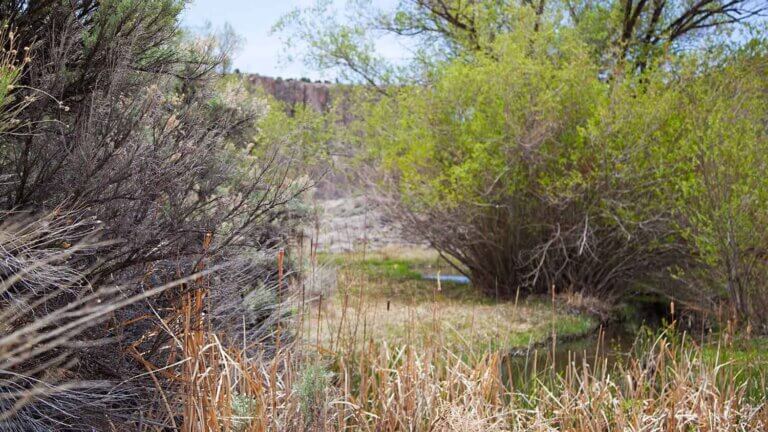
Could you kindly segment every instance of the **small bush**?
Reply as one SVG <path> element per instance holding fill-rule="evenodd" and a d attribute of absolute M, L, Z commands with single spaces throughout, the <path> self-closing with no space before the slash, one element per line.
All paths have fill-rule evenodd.
<path fill-rule="evenodd" d="M 320 364 L 309 364 L 303 369 L 299 378 L 296 384 L 295 392 L 299 400 L 299 405 L 304 421 L 305 427 L 311 427 L 321 423 L 324 419 L 327 406 L 327 401 L 328 387 L 330 383 L 330 376 L 328 371 Z"/>

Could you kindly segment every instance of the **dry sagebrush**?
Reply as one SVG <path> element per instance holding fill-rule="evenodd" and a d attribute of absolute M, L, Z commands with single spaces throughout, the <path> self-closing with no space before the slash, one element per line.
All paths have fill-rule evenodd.
<path fill-rule="evenodd" d="M 116 285 L 97 287 L 90 285 L 83 274 L 93 262 L 93 253 L 106 244 L 96 241 L 97 226 L 93 222 L 79 219 L 77 214 L 55 212 L 42 216 L 2 214 L 4 222 L 0 226 L 0 334 L 0 430 L 20 431 L 49 430 L 54 427 L 78 430 L 107 421 L 102 410 L 131 396 L 131 386 L 115 386 L 116 382 L 90 378 L 93 374 L 81 369 L 90 350 L 106 345 L 111 335 L 103 330 L 115 311 L 160 293 L 172 285 L 166 285 L 132 295 L 129 287 Z"/>
<path fill-rule="evenodd" d="M 237 81 L 224 82 L 215 70 L 227 56 L 225 43 L 214 38 L 196 39 L 182 35 L 177 20 L 185 2 L 173 0 L 5 2 L 0 9 L 14 35 L 16 45 L 30 48 L 3 54 L 2 60 L 18 65 L 4 95 L 0 141 L 0 207 L 30 216 L 17 223 L 9 212 L 1 215 L 5 251 L 0 310 L 2 315 L 0 367 L 4 372 L 2 410 L 6 428 L 88 430 L 167 428 L 186 423 L 185 392 L 188 388 L 172 374 L 198 351 L 174 351 L 178 340 L 195 340 L 198 331 L 210 331 L 228 345 L 263 345 L 268 354 L 275 351 L 273 332 L 276 300 L 269 293 L 278 276 L 274 258 L 302 216 L 297 202 L 312 180 L 296 178 L 297 155 L 282 142 L 257 139 L 259 122 L 266 114 L 266 103 L 245 93 Z M 205 316 L 206 328 L 185 325 L 182 305 L 204 291 L 204 305 L 194 310 Z M 199 282 L 198 273 L 215 269 L 216 275 Z M 90 235 L 98 228 L 100 244 L 95 245 Z"/>

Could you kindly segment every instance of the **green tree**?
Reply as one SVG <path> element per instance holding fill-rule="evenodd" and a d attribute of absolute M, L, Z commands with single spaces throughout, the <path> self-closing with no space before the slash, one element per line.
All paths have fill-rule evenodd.
<path fill-rule="evenodd" d="M 729 307 L 729 314 L 763 333 L 768 332 L 768 318 L 766 296 L 768 292 L 768 251 L 765 246 L 768 241 L 768 184 L 764 178 L 768 162 L 768 132 L 764 126 L 768 115 L 768 103 L 764 97 L 767 87 L 768 58 L 764 41 L 755 41 L 742 49 L 719 56 L 716 63 L 710 58 L 700 59 L 688 67 L 695 72 L 688 72 L 688 83 L 676 94 L 675 109 L 678 113 L 669 121 L 675 134 L 669 145 L 680 169 L 678 175 L 666 177 L 679 200 L 676 204 L 682 213 L 680 229 L 695 247 L 698 266 L 688 270 L 684 277 L 685 282 L 697 288 L 696 292 L 705 292 L 710 303 L 726 301 Z"/>
<path fill-rule="evenodd" d="M 412 233 L 427 240 L 441 252 L 453 256 L 485 292 L 511 294 L 520 286 L 539 293 L 551 288 L 583 290 L 610 299 L 644 286 L 686 299 L 732 300 L 742 316 L 751 314 L 725 276 L 726 290 L 714 288 L 721 282 L 701 280 L 705 268 L 727 276 L 742 253 L 724 253 L 743 228 L 739 250 L 757 250 L 757 244 L 745 240 L 758 226 L 743 219 L 760 222 L 761 196 L 753 173 L 760 170 L 760 89 L 743 85 L 751 79 L 727 79 L 738 70 L 734 59 L 750 57 L 750 73 L 757 73 L 760 55 L 737 53 L 747 49 L 751 26 L 759 27 L 765 2 L 742 0 L 730 2 L 617 0 L 591 1 L 457 2 L 459 1 L 401 1 L 394 11 L 380 11 L 365 2 L 352 2 L 348 19 L 331 19 L 332 4 L 327 2 L 287 15 L 276 29 L 295 32 L 288 39 L 308 47 L 305 62 L 322 69 L 340 69 L 346 78 L 374 86 L 378 95 L 363 95 L 355 109 L 359 120 L 344 137 L 365 149 L 368 160 L 380 173 L 379 183 L 387 205 Z M 374 41 L 383 34 L 406 38 L 414 53 L 409 62 L 393 65 L 376 54 Z M 736 122 L 742 101 L 751 105 L 749 113 Z M 738 165 L 750 166 L 744 173 L 734 168 Z M 752 144 L 731 145 L 743 139 Z"/>
<path fill-rule="evenodd" d="M 528 25 L 497 39 L 490 53 L 461 58 L 436 68 L 429 87 L 411 86 L 398 88 L 395 96 L 372 102 L 362 114 L 361 138 L 373 161 L 384 172 L 380 181 L 390 209 L 414 234 L 425 238 L 439 251 L 456 259 L 477 285 L 489 294 L 512 295 L 518 289 L 545 293 L 552 287 L 582 291 L 611 300 L 623 295 L 637 283 L 660 273 L 679 252 L 663 206 L 652 201 L 657 196 L 649 181 L 653 174 L 645 157 L 648 147 L 634 141 L 615 139 L 600 120 L 618 103 L 626 102 L 641 83 L 634 81 L 612 86 L 600 79 L 598 66 L 575 31 L 556 30 L 532 19 Z"/>
<path fill-rule="evenodd" d="M 432 65 L 438 62 L 475 53 L 493 54 L 495 41 L 506 34 L 524 29 L 529 35 L 547 27 L 577 29 L 595 57 L 604 75 L 612 75 L 626 70 L 641 71 L 668 52 L 675 52 L 698 46 L 708 37 L 732 38 L 732 33 L 749 24 L 759 22 L 768 7 L 762 0 L 734 0 L 725 2 L 708 0 L 505 0 L 479 1 L 447 0 L 400 0 L 392 10 L 382 10 L 368 0 L 348 0 L 343 10 L 334 7 L 335 1 L 321 0 L 309 7 L 297 9 L 283 17 L 272 30 L 283 35 L 288 45 L 300 49 L 305 63 L 317 69 L 335 71 L 346 79 L 371 85 L 384 93 L 389 85 L 400 84 L 404 81 L 425 81 Z M 413 54 L 409 59 L 395 63 L 386 59 L 376 51 L 376 40 L 382 37 L 395 37 L 402 41 Z"/>

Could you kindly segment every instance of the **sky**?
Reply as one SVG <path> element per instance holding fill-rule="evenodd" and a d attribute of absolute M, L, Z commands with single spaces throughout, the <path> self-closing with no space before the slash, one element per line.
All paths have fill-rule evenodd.
<path fill-rule="evenodd" d="M 225 23 L 230 24 L 238 35 L 245 39 L 243 45 L 234 58 L 234 67 L 245 73 L 257 73 L 262 75 L 287 78 L 334 79 L 333 75 L 328 73 L 324 74 L 307 68 L 299 61 L 287 63 L 283 54 L 284 48 L 277 34 L 270 37 L 269 33 L 272 26 L 280 17 L 296 8 L 313 4 L 314 0 L 192 0 L 182 15 L 182 25 L 191 29 L 202 29 L 209 23 L 213 30 L 223 28 Z M 395 56 L 402 51 L 396 41 L 381 41 L 379 49 L 386 56 Z M 394 4 L 395 0 L 376 0 L 377 5 L 387 7 Z M 335 0 L 342 4 L 342 0 Z"/>

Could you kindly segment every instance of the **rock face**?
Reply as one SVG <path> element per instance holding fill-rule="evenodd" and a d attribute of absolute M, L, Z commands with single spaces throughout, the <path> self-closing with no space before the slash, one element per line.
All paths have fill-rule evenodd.
<path fill-rule="evenodd" d="M 322 112 L 327 111 L 330 107 L 332 102 L 331 95 L 331 90 L 336 85 L 325 82 L 308 82 L 300 80 L 276 78 L 268 77 L 254 74 L 248 76 L 248 80 L 252 85 L 261 87 L 268 94 L 280 101 L 285 103 L 291 112 L 295 110 L 297 106 L 308 106 Z"/>
<path fill-rule="evenodd" d="M 337 120 L 341 125 L 348 125 L 353 119 L 348 101 L 349 86 L 324 82 L 311 82 L 302 80 L 275 78 L 255 74 L 247 75 L 247 80 L 253 88 L 260 87 L 268 94 L 284 104 L 289 115 L 293 115 L 299 107 L 308 107 L 323 113 L 335 108 L 340 116 Z M 333 147 L 332 156 L 332 162 L 327 168 L 327 173 L 318 183 L 315 189 L 315 196 L 320 199 L 339 198 L 347 196 L 351 189 L 349 174 L 346 162 L 348 147 L 341 143 L 333 142 L 327 144 Z M 337 106 L 332 106 L 337 99 L 341 101 Z"/>

